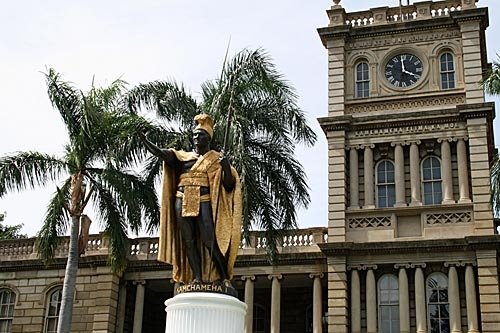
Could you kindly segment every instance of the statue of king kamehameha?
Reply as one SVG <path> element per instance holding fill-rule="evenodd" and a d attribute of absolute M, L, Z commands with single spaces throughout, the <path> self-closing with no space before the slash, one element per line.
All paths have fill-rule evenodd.
<path fill-rule="evenodd" d="M 163 173 L 158 260 L 169 263 L 173 266 L 172 276 L 174 281 L 184 283 L 209 283 L 220 280 L 227 283 L 231 280 L 241 235 L 242 211 L 242 199 L 240 183 L 237 172 L 222 153 L 210 149 L 210 145 L 213 135 L 213 120 L 206 114 L 199 114 L 194 118 L 196 126 L 193 132 L 194 149 L 190 152 L 159 148 L 141 135 L 142 139 L 149 151 L 163 160 Z"/>

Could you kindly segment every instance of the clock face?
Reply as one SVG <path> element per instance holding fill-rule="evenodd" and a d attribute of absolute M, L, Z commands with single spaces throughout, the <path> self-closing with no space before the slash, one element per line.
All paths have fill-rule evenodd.
<path fill-rule="evenodd" d="M 390 59 L 385 66 L 385 76 L 389 83 L 396 87 L 401 88 L 406 88 L 411 86 L 415 84 L 420 79 L 423 72 L 423 65 L 421 60 L 416 56 L 412 54 L 405 53 L 403 54 L 399 54 Z"/>

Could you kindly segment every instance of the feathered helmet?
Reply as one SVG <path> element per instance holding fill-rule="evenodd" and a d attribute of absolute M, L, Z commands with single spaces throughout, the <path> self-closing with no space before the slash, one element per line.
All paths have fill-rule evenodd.
<path fill-rule="evenodd" d="M 204 114 L 199 114 L 194 117 L 194 119 L 197 124 L 194 130 L 201 129 L 205 130 L 209 135 L 211 139 L 213 136 L 213 128 L 214 122 L 212 118 L 207 114 L 202 113 Z"/>

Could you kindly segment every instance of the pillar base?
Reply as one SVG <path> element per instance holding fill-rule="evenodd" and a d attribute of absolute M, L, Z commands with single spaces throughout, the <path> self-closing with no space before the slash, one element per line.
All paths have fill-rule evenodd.
<path fill-rule="evenodd" d="M 470 203 L 472 202 L 470 198 L 466 198 L 462 199 L 459 199 L 458 203 Z"/>
<path fill-rule="evenodd" d="M 167 315 L 166 324 L 166 332 L 185 333 L 196 333 L 200 332 L 209 333 L 243 333 L 247 305 L 234 297 L 220 294 L 201 292 L 190 292 L 192 293 L 179 294 L 165 301 Z"/>
<path fill-rule="evenodd" d="M 421 201 L 413 201 L 409 203 L 409 206 L 412 207 L 421 206 L 423 205 Z"/>

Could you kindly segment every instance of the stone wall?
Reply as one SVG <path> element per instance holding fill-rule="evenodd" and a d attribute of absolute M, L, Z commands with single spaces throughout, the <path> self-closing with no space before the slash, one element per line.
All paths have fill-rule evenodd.
<path fill-rule="evenodd" d="M 60 268 L 56 269 L 45 269 L 38 264 L 30 267 L 23 271 L 0 272 L 0 288 L 8 288 L 16 292 L 16 301 L 12 329 L 12 333 L 37 332 L 43 332 L 48 305 L 48 296 L 57 288 L 62 288 L 65 270 Z M 111 273 L 108 267 L 80 268 L 78 272 L 71 333 L 112 332 L 115 324 L 119 277 Z"/>

